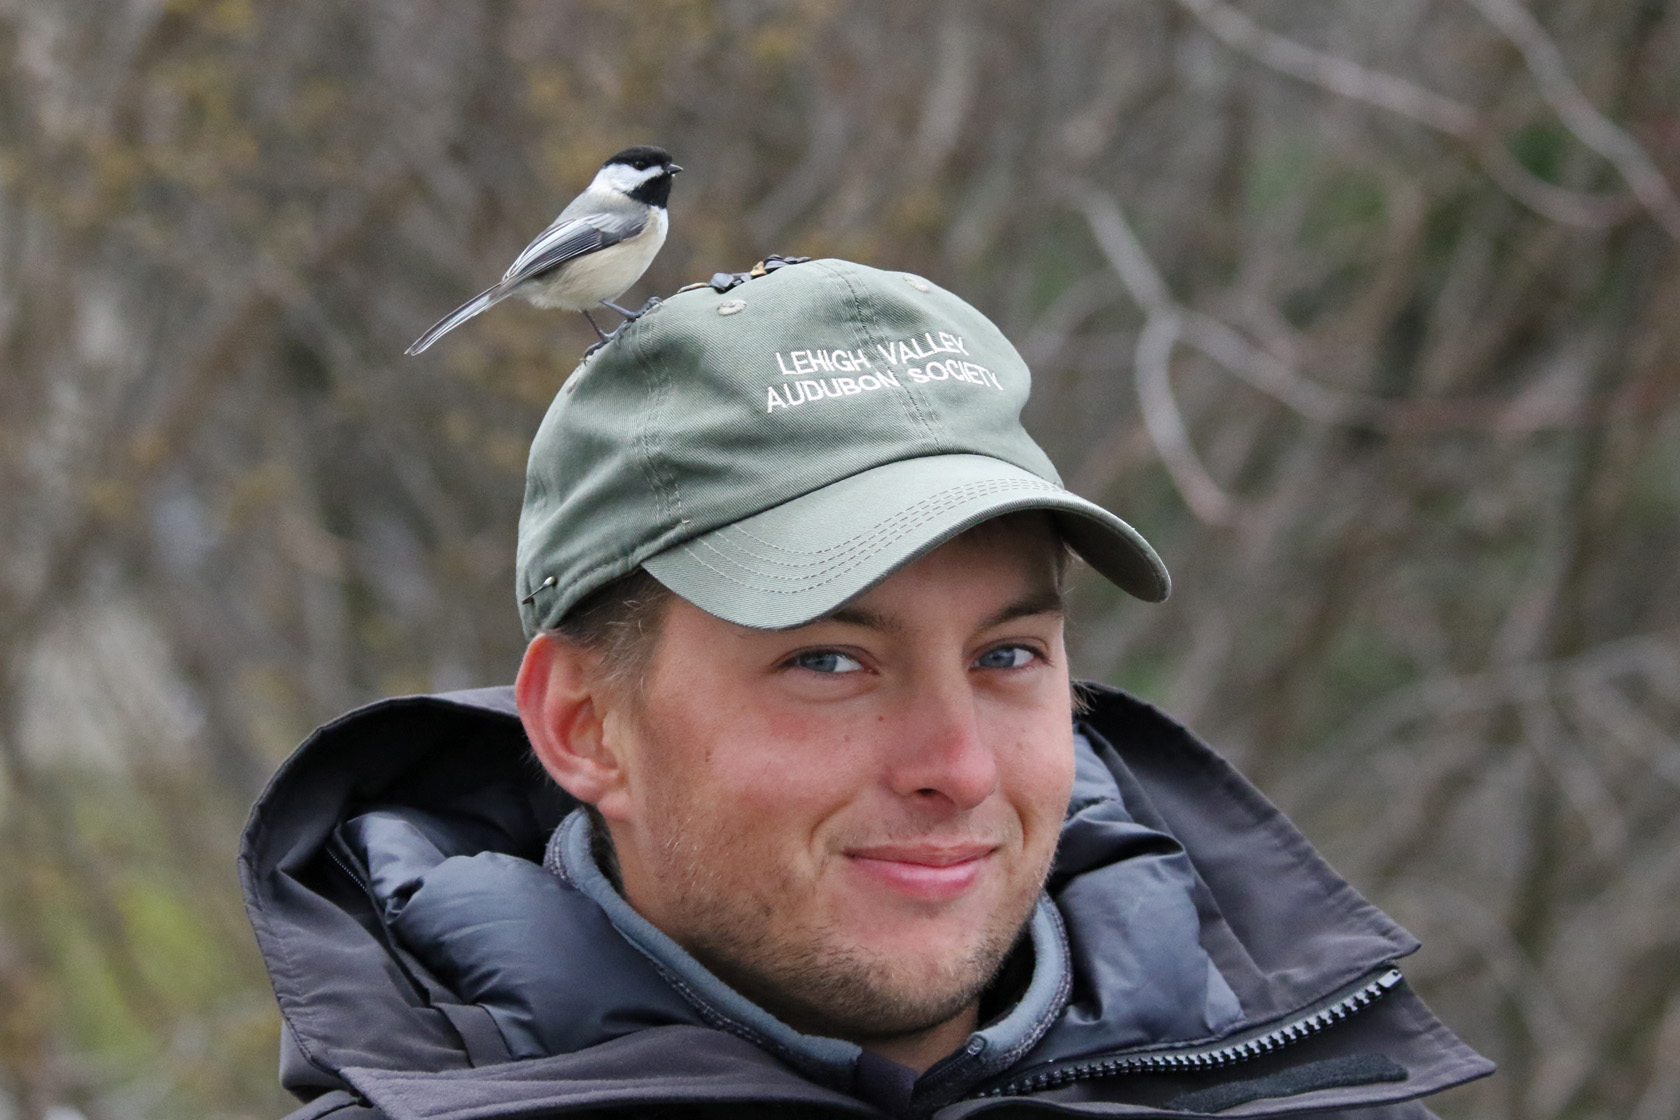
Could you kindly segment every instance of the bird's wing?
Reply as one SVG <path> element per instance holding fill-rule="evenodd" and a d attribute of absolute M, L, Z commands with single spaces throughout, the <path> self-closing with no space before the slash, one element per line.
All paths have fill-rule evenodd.
<path fill-rule="evenodd" d="M 509 288 L 578 257 L 604 248 L 634 236 L 647 226 L 647 207 L 619 212 L 603 211 L 568 219 L 564 215 L 529 244 L 510 266 L 499 286 Z"/>
<path fill-rule="evenodd" d="M 568 217 L 565 212 L 546 230 L 521 252 L 499 283 L 472 298 L 430 328 L 404 352 L 408 355 L 420 354 L 444 334 L 509 296 L 523 282 L 551 270 L 568 261 L 634 236 L 646 228 L 647 207 L 627 207 L 621 210 L 608 208 L 577 217 Z"/>

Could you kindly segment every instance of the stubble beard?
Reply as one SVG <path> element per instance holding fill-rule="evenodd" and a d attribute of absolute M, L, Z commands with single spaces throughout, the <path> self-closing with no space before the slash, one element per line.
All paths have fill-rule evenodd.
<path fill-rule="evenodd" d="M 716 860 L 716 852 L 735 850 L 727 825 L 721 828 L 672 798 L 652 837 L 663 858 L 662 875 L 677 888 L 678 910 L 669 916 L 676 940 L 720 978 L 797 1030 L 856 1041 L 912 1036 L 950 1021 L 976 1003 L 1026 929 L 1048 870 L 1047 859 L 1031 885 L 990 916 L 981 935 L 959 954 L 929 962 L 913 962 L 857 942 L 826 922 L 799 922 L 796 915 L 813 903 L 789 875 L 745 889 L 727 880 Z"/>

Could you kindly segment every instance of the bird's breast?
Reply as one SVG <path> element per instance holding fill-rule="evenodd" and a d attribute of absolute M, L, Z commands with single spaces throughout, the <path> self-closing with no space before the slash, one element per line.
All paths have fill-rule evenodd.
<path fill-rule="evenodd" d="M 568 262 L 560 267 L 550 276 L 528 285 L 529 291 L 520 292 L 535 306 L 573 311 L 587 310 L 606 300 L 615 300 L 640 278 L 662 246 L 668 232 L 668 216 L 662 208 L 653 208 L 643 229 L 634 236 Z"/>

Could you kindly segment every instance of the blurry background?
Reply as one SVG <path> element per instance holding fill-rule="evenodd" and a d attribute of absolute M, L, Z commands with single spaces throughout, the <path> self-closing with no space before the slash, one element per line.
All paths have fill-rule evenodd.
<path fill-rule="evenodd" d="M 273 1116 L 289 1107 L 273 1083 L 277 1017 L 236 896 L 236 832 L 267 774 L 313 725 L 376 696 L 511 681 L 522 643 L 510 588 L 524 451 L 544 408 L 591 337 L 582 318 L 504 305 L 411 360 L 401 350 L 437 317 L 492 280 L 610 153 L 632 142 L 666 143 L 681 163 L 668 246 L 629 302 L 777 253 L 837 254 L 923 274 L 973 300 L 1017 341 L 1039 377 L 1029 421 L 1075 490 L 1115 508 L 1151 536 L 1176 574 L 1173 600 L 1153 609 L 1085 583 L 1075 668 L 1163 704 L 1240 762 L 1357 884 L 1426 940 L 1408 976 L 1504 1073 L 1442 1100 L 1450 1117 L 1666 1119 L 1680 1114 L 1680 530 L 1680 23 L 1666 0 L 1257 0 L 1044 0 L 1040 3 L 494 0 L 0 0 L 0 1119 Z"/>

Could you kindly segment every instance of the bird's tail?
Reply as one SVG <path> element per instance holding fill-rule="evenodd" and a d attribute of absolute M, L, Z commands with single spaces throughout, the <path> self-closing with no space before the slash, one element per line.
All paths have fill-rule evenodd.
<path fill-rule="evenodd" d="M 429 329 L 405 350 L 405 354 L 411 356 L 420 354 L 432 345 L 441 336 L 499 302 L 511 294 L 511 289 L 498 284 L 477 295 L 450 313 Z"/>

